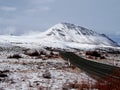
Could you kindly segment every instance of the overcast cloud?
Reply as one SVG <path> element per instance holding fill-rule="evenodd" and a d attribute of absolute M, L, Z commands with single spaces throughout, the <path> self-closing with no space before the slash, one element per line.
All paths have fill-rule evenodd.
<path fill-rule="evenodd" d="M 67 22 L 75 24 L 91 29 L 95 30 L 96 32 L 103 33 L 113 36 L 117 36 L 120 35 L 119 33 L 120 29 L 120 0 L 0 0 L 0 34 L 14 34 L 19 35 L 24 33 L 28 33 L 30 31 L 44 31 L 46 30 L 55 24 L 59 23 L 60 22 Z"/>

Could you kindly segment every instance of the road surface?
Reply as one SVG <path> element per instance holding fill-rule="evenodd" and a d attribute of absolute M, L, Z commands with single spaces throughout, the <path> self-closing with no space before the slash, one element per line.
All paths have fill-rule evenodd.
<path fill-rule="evenodd" d="M 99 78 L 104 78 L 108 76 L 112 75 L 112 78 L 116 79 L 120 78 L 120 75 L 115 74 L 114 76 L 113 74 L 115 71 L 116 70 L 120 72 L 120 68 L 118 67 L 113 66 L 97 62 L 88 60 L 77 55 L 71 52 L 62 52 L 64 51 L 60 52 L 60 55 L 65 59 L 70 61 L 70 63 L 85 71 L 86 73 L 92 76 L 93 76 L 93 77 L 98 79 Z"/>

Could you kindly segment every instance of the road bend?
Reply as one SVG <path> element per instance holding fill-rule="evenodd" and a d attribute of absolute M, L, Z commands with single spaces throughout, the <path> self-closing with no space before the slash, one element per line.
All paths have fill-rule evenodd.
<path fill-rule="evenodd" d="M 62 51 L 61 53 L 60 51 L 60 55 L 66 60 L 69 60 L 71 64 L 72 64 L 76 66 L 84 71 L 89 75 L 95 78 L 96 79 L 100 78 L 103 79 L 108 76 L 112 75 L 112 78 L 118 80 L 116 79 L 120 79 L 120 75 L 114 74 L 113 74 L 116 69 L 118 73 L 119 71 L 120 73 L 120 68 L 118 67 L 105 64 L 89 60 L 88 60 L 77 55 L 71 52 L 66 52 Z"/>

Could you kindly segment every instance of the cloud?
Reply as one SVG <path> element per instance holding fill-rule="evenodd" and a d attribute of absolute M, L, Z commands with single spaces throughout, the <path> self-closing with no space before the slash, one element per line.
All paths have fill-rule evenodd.
<path fill-rule="evenodd" d="M 54 2 L 56 0 L 31 0 L 32 3 L 47 3 Z"/>
<path fill-rule="evenodd" d="M 52 9 L 49 7 L 43 7 L 42 10 L 44 11 L 48 11 Z"/>
<path fill-rule="evenodd" d="M 0 17 L 0 25 L 16 25 L 18 21 L 14 18 L 10 18 Z"/>
<path fill-rule="evenodd" d="M 22 35 L 39 35 L 41 32 L 42 34 L 42 32 L 35 30 L 30 30 L 28 31 L 23 33 Z"/>
<path fill-rule="evenodd" d="M 32 13 L 39 12 L 50 11 L 52 9 L 49 7 L 46 6 L 42 7 L 36 7 L 29 9 L 26 10 L 26 12 Z"/>
<path fill-rule="evenodd" d="M 0 30 L 0 34 L 11 35 L 9 34 L 14 34 L 16 31 L 16 27 L 12 26 L 9 26 L 7 27 L 2 30 Z"/>
<path fill-rule="evenodd" d="M 50 3 L 52 3 L 56 0 L 29 0 L 28 3 L 28 7 L 23 11 L 26 13 L 32 13 L 30 14 L 34 13 L 32 14 L 37 13 L 44 12 L 52 10 L 51 9 L 51 8 L 49 4 Z M 47 4 L 47 5 L 46 6 L 46 4 Z"/>
<path fill-rule="evenodd" d="M 115 35 L 120 36 L 120 31 L 117 31 L 115 34 Z"/>
<path fill-rule="evenodd" d="M 4 18 L 0 17 L 0 25 L 2 23 L 3 19 Z"/>
<path fill-rule="evenodd" d="M 0 10 L 9 12 L 14 11 L 18 10 L 17 9 L 17 8 L 10 6 L 2 6 L 1 8 L 0 6 Z"/>
<path fill-rule="evenodd" d="M 45 22 L 44 17 L 50 13 L 52 9 L 51 4 L 52 6 L 55 0 L 23 0 L 19 1 L 13 0 L 13 2 L 12 2 L 9 0 L 7 0 L 8 2 L 1 3 L 0 8 L 0 34 L 18 34 L 16 35 L 20 34 L 25 33 L 31 30 L 32 29 L 34 31 L 38 29 L 40 29 L 37 31 L 42 31 L 47 28 L 46 27 L 46 25 L 44 28 L 44 25 L 42 26 L 43 22 Z M 39 23 L 42 23 L 42 24 L 39 25 Z"/>

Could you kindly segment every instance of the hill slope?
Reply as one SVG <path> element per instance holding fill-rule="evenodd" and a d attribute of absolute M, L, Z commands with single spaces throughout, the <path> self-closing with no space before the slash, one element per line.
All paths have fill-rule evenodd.
<path fill-rule="evenodd" d="M 45 46 L 50 47 L 57 48 L 70 49 L 68 48 L 85 49 L 96 48 L 105 47 L 114 48 L 118 47 L 118 44 L 105 35 L 104 34 L 100 34 L 91 30 L 87 29 L 83 27 L 74 25 L 75 24 L 65 23 L 61 23 L 57 24 L 49 29 L 45 32 L 32 35 L 16 36 L 1 36 L 0 39 L 0 43 L 2 40 L 2 42 L 4 41 L 13 45 L 18 46 L 34 48 L 37 48 Z"/>
<path fill-rule="evenodd" d="M 54 37 L 52 38 L 56 39 L 60 41 L 67 42 L 74 42 L 82 44 L 85 44 L 98 45 L 115 46 L 117 46 L 117 43 L 116 43 L 109 38 L 105 35 L 103 34 L 99 34 L 91 30 L 87 29 L 83 27 L 77 26 L 73 24 L 65 23 L 61 23 L 59 24 L 58 24 L 54 26 L 47 31 L 47 36 L 50 37 Z"/>

